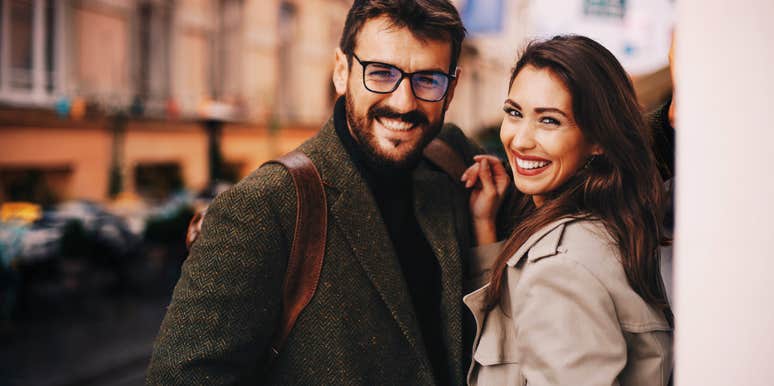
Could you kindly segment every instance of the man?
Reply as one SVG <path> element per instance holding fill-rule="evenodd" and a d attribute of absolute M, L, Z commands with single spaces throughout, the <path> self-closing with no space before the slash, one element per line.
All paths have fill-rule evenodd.
<path fill-rule="evenodd" d="M 266 165 L 214 200 L 208 211 L 201 234 L 185 264 L 155 345 L 147 379 L 149 384 L 209 384 L 260 383 L 282 385 L 441 385 L 464 384 L 462 283 L 471 237 L 467 194 L 461 184 L 422 158 L 422 150 L 436 135 L 453 147 L 468 163 L 477 150 L 456 127 L 443 127 L 444 115 L 451 102 L 459 73 L 457 63 L 465 31 L 456 9 L 446 0 L 356 0 L 349 12 L 335 60 L 333 82 L 340 97 L 331 118 L 316 136 L 298 148 L 312 159 L 324 182 L 328 215 L 327 241 L 322 272 L 314 298 L 301 314 L 276 361 L 267 370 L 269 343 L 281 313 L 280 294 L 295 223 L 296 192 L 288 172 L 282 166 Z"/>

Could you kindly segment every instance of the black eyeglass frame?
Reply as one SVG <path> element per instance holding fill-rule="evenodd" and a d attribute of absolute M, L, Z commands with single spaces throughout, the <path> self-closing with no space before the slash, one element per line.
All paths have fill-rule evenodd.
<path fill-rule="evenodd" d="M 400 85 L 405 78 L 409 78 L 411 92 L 417 99 L 428 102 L 438 102 L 444 99 L 448 93 L 452 80 L 456 79 L 456 75 L 447 73 L 441 71 L 427 70 L 418 71 L 409 73 L 404 71 L 400 68 L 392 64 L 375 61 L 362 61 L 356 54 L 352 53 L 352 55 L 362 67 L 362 81 L 365 88 L 369 91 L 378 94 L 389 94 L 395 91 Z M 365 68 L 371 64 L 375 64 L 384 66 L 395 69 L 401 73 L 401 78 L 397 80 L 391 91 L 376 91 L 369 88 L 366 82 L 366 73 Z M 446 77 L 447 81 L 445 89 L 443 93 L 439 98 L 435 100 L 423 98 L 417 95 L 412 82 L 412 77 L 417 74 L 431 74 L 442 75 Z"/>

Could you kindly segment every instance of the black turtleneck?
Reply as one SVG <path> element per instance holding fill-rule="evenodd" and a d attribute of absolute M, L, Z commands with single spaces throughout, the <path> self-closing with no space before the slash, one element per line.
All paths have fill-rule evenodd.
<path fill-rule="evenodd" d="M 338 136 L 356 167 L 367 183 L 378 206 L 399 261 L 410 293 L 423 338 L 438 384 L 445 385 L 449 383 L 449 368 L 441 328 L 441 274 L 438 262 L 416 219 L 413 206 L 413 189 L 412 176 L 413 168 L 394 168 L 374 164 L 350 134 L 346 120 L 345 101 L 342 96 L 337 102 L 334 111 L 334 126 Z"/>

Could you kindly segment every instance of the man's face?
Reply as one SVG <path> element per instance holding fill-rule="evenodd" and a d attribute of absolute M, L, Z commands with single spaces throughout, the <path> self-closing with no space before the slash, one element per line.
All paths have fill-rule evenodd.
<path fill-rule="evenodd" d="M 337 50 L 334 83 L 338 93 L 346 95 L 347 119 L 350 132 L 372 161 L 385 166 L 404 167 L 412 165 L 418 160 L 425 145 L 437 135 L 443 123 L 444 113 L 452 98 L 456 82 L 452 80 L 445 98 L 435 102 L 428 102 L 416 98 L 411 88 L 410 78 L 404 78 L 392 93 L 378 94 L 366 89 L 363 82 L 363 67 L 354 57 L 349 68 L 345 54 Z M 418 40 L 408 29 L 392 27 L 386 17 L 378 17 L 365 22 L 357 37 L 354 53 L 364 62 L 379 62 L 392 65 L 408 73 L 427 70 L 448 72 L 451 58 L 451 45 L 449 41 Z"/>

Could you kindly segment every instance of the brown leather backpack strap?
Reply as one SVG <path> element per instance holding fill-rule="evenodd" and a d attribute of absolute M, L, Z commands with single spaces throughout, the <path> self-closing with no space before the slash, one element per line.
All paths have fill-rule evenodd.
<path fill-rule="evenodd" d="M 429 143 L 425 148 L 423 152 L 424 157 L 441 169 L 456 181 L 459 181 L 467 167 L 467 166 L 460 154 L 456 151 L 447 143 L 440 139 L 436 138 Z"/>
<path fill-rule="evenodd" d="M 296 150 L 268 163 L 279 163 L 285 166 L 292 176 L 297 196 L 297 211 L 293 239 L 282 289 L 282 312 L 280 324 L 272 339 L 272 355 L 276 357 L 287 339 L 299 315 L 311 300 L 317 288 L 321 272 L 326 241 L 327 221 L 327 207 L 322 180 L 312 161 L 303 153 Z"/>

